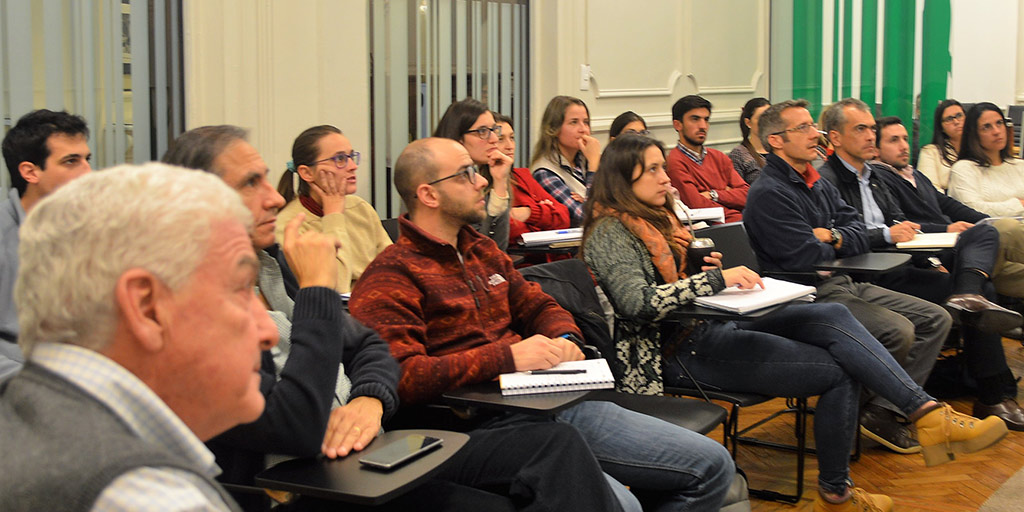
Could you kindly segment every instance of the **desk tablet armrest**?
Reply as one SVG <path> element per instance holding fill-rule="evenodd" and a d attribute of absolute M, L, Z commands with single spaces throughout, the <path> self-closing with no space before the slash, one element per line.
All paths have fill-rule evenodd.
<path fill-rule="evenodd" d="M 911 258 L 910 254 L 885 252 L 883 253 L 869 252 L 863 254 L 834 260 L 815 265 L 816 270 L 864 273 L 884 273 L 907 263 Z"/>

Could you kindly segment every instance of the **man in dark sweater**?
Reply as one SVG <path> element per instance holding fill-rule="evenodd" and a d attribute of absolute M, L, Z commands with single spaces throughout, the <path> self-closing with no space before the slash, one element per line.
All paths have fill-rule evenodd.
<path fill-rule="evenodd" d="M 891 172 L 878 172 L 879 177 L 889 186 L 889 190 L 897 200 L 901 209 L 908 219 L 921 225 L 921 230 L 925 232 L 965 232 L 989 216 L 973 209 L 937 190 L 930 180 L 910 164 L 909 144 L 907 130 L 898 117 L 891 116 L 877 119 L 877 144 L 879 148 L 879 162 L 872 163 Z M 1024 298 L 1024 224 L 1015 219 L 994 219 L 991 223 L 999 233 L 999 250 L 991 279 L 998 293 L 1011 297 Z M 958 243 L 958 250 L 972 250 L 972 247 L 964 247 Z"/>
<path fill-rule="evenodd" d="M 535 283 L 527 282 L 495 244 L 469 227 L 484 215 L 484 193 L 488 181 L 478 173 L 465 148 L 450 139 L 417 140 L 404 149 L 395 165 L 394 183 L 410 214 L 401 218 L 399 239 L 372 262 L 355 286 L 350 305 L 353 315 L 379 332 L 402 367 L 399 394 L 405 404 L 420 404 L 438 400 L 443 392 L 465 385 L 493 380 L 502 373 L 549 368 L 561 362 L 584 358 L 575 341 L 581 334 L 571 316 Z M 727 450 L 710 439 L 654 418 L 629 411 L 610 403 L 586 401 L 545 418 L 516 414 L 499 415 L 480 427 L 485 430 L 500 425 L 522 425 L 543 421 L 570 424 L 579 430 L 607 474 L 636 491 L 643 491 L 659 502 L 660 510 L 718 510 L 735 471 Z M 579 492 L 565 485 L 565 493 Z"/>
<path fill-rule="evenodd" d="M 264 468 L 267 456 L 311 457 L 322 453 L 329 458 L 342 457 L 366 448 L 380 432 L 382 423 L 397 409 L 398 365 L 389 353 L 388 346 L 377 334 L 346 314 L 343 301 L 334 290 L 337 278 L 335 259 L 337 240 L 317 232 L 298 233 L 302 218 L 295 218 L 286 229 L 283 248 L 274 242 L 274 220 L 284 201 L 267 179 L 268 169 L 257 151 L 247 141 L 244 129 L 227 125 L 199 127 L 182 134 L 163 158 L 165 162 L 212 172 L 239 193 L 255 222 L 249 237 L 259 260 L 257 290 L 280 334 L 281 342 L 272 352 L 265 352 L 261 362 L 261 390 L 266 399 L 266 409 L 257 421 L 233 428 L 208 442 L 224 472 L 219 481 L 253 486 L 253 476 Z M 537 475 L 563 474 L 570 461 L 578 471 L 566 476 L 582 486 L 601 472 L 577 432 L 555 426 L 538 426 L 528 430 L 501 429 L 474 436 L 429 483 L 387 504 L 386 510 L 428 509 L 529 510 L 541 503 L 568 506 L 574 502 L 559 496 L 554 486 L 543 482 Z M 238 500 L 248 511 L 269 508 L 266 496 L 237 495 Z M 596 492 L 586 505 L 602 510 L 602 495 Z M 549 450 L 553 443 L 567 451 L 559 453 Z"/>
<path fill-rule="evenodd" d="M 801 273 L 805 281 L 817 285 L 817 301 L 842 303 L 878 339 L 916 382 L 924 385 L 950 328 L 951 318 L 942 308 L 919 299 L 867 283 L 856 282 L 846 275 L 823 275 L 814 271 L 814 264 L 869 252 L 868 234 L 856 210 L 843 202 L 837 189 L 809 164 L 816 158 L 818 132 L 804 101 L 787 100 L 775 104 L 762 114 L 759 130 L 762 143 L 772 151 L 760 178 L 752 185 L 744 215 L 744 223 L 763 272 Z M 875 396 L 861 411 L 861 432 L 899 454 L 920 451 L 920 446 L 894 406 Z M 781 277 L 796 279 L 792 274 Z"/>
<path fill-rule="evenodd" d="M 907 131 L 899 117 L 880 118 L 877 123 L 877 144 L 881 162 L 873 163 L 872 168 L 910 220 L 919 223 L 923 232 L 959 232 L 960 236 L 954 248 L 941 251 L 939 257 L 946 268 L 954 268 L 966 261 L 991 261 L 993 238 L 1000 239 L 1000 245 L 1019 244 L 1024 235 L 1021 222 L 1013 219 L 1004 219 L 999 222 L 1006 234 L 996 234 L 996 228 L 991 225 L 974 225 L 987 216 L 939 192 L 924 175 L 909 165 L 909 145 Z M 1002 418 L 1012 430 L 1024 430 L 1024 413 L 1016 402 L 1016 382 L 1005 362 L 1005 355 L 998 335 L 980 333 L 970 326 L 964 329 L 964 350 L 969 374 L 979 383 L 978 390 L 979 398 L 974 407 L 973 416 L 995 415 Z M 1012 277 L 1024 277 L 1024 265 L 1006 260 L 1002 255 L 1016 252 L 1002 247 L 991 281 L 999 288 L 998 275 L 1003 275 L 1003 286 L 1020 296 L 1024 281 Z"/>

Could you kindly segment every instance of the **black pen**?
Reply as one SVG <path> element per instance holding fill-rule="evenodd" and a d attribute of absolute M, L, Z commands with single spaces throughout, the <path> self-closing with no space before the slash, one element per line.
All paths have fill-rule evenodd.
<path fill-rule="evenodd" d="M 535 370 L 527 372 L 532 375 L 538 375 L 575 374 L 579 374 L 586 373 L 586 369 L 566 369 L 562 370 Z"/>

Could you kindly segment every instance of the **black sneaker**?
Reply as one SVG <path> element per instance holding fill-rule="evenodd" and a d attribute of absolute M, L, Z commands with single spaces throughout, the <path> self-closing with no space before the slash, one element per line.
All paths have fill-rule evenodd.
<path fill-rule="evenodd" d="M 863 407 L 860 416 L 860 432 L 865 436 L 879 443 L 890 450 L 902 454 L 909 454 L 921 452 L 921 448 L 909 424 L 901 422 L 894 413 L 873 404 L 868 404 Z"/>

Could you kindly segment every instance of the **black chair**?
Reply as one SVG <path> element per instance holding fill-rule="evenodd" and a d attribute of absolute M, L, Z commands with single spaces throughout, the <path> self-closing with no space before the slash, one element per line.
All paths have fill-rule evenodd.
<path fill-rule="evenodd" d="M 389 236 L 393 242 L 397 242 L 399 235 L 399 222 L 398 218 L 391 218 L 382 220 L 382 225 Z"/>
<path fill-rule="evenodd" d="M 591 347 L 588 357 L 601 357 L 601 353 L 609 354 L 614 353 L 614 343 L 595 288 L 595 284 L 585 263 L 578 259 L 570 259 L 523 268 L 521 272 L 526 279 L 537 283 L 563 307 L 572 314 L 586 341 Z M 719 425 L 726 427 L 727 412 L 724 408 L 706 401 L 690 400 L 661 396 L 641 395 L 605 390 L 590 394 L 587 399 L 609 401 L 629 410 L 652 416 L 699 433 L 706 434 Z"/>

